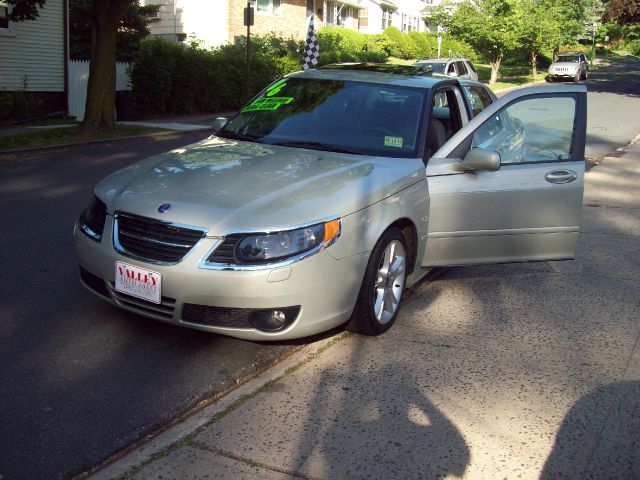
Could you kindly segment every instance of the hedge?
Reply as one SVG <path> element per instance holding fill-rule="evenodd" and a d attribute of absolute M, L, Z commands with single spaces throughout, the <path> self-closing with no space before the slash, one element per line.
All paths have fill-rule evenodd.
<path fill-rule="evenodd" d="M 245 92 L 245 74 L 246 44 L 242 42 L 234 45 L 226 45 L 210 50 L 203 49 L 196 43 L 186 46 L 157 38 L 141 41 L 140 51 L 132 65 L 130 72 L 137 114 L 145 116 L 172 113 L 188 113 L 240 108 L 247 100 Z M 252 38 L 250 96 L 254 95 L 271 82 L 285 74 L 300 69 L 301 43 L 272 36 Z"/>
<path fill-rule="evenodd" d="M 205 49 L 195 40 L 188 46 L 156 38 L 141 41 L 139 52 L 132 65 L 130 72 L 137 114 L 143 116 L 238 109 L 248 100 L 245 91 L 245 72 L 246 44 L 243 40 L 233 45 L 226 45 L 211 49 Z M 411 59 L 435 57 L 437 53 L 437 40 L 435 34 L 425 32 L 405 34 L 394 27 L 388 27 L 383 34 L 373 35 L 338 27 L 325 27 L 318 31 L 322 65 L 340 62 L 385 62 L 390 55 L 402 58 Z M 304 43 L 270 35 L 262 37 L 252 37 L 251 48 L 251 82 L 249 95 L 253 96 L 274 80 L 286 74 L 300 69 Z M 470 46 L 445 37 L 442 47 L 442 57 L 447 56 L 450 49 L 453 56 L 464 56 L 476 61 L 476 56 Z"/>
<path fill-rule="evenodd" d="M 349 62 L 385 62 L 389 55 L 384 39 L 379 35 L 366 35 L 354 30 L 338 27 L 325 27 L 318 30 L 317 34 L 320 47 L 320 64 L 323 65 L 332 63 Z"/>

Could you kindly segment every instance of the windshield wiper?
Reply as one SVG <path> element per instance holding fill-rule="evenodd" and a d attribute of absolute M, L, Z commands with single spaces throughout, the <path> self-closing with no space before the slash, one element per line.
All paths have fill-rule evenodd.
<path fill-rule="evenodd" d="M 215 135 L 219 137 L 230 139 L 245 141 L 252 142 L 259 142 L 261 137 L 249 135 L 245 135 L 237 133 L 230 131 L 221 131 L 215 134 Z"/>
<path fill-rule="evenodd" d="M 275 142 L 270 144 L 272 145 L 305 148 L 317 150 L 329 151 L 333 152 L 342 153 L 347 153 L 360 155 L 364 154 L 362 152 L 347 148 L 323 143 L 319 142 L 301 141 L 285 141 L 283 142 Z"/>

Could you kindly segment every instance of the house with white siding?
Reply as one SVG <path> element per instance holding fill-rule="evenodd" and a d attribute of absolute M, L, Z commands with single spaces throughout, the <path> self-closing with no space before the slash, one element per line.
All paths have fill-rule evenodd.
<path fill-rule="evenodd" d="M 4 1 L 0 0 L 0 91 L 24 91 L 38 94 L 42 98 L 46 111 L 63 111 L 67 109 L 66 79 L 67 71 L 67 63 L 66 30 L 68 10 L 67 0 L 47 0 L 43 8 L 39 9 L 39 18 L 33 21 L 11 22 L 7 17 L 11 7 Z"/>

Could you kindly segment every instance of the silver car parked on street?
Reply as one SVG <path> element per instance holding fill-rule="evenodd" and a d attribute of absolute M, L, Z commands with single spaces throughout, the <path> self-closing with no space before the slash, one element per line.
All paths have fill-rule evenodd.
<path fill-rule="evenodd" d="M 577 83 L 582 80 L 587 80 L 589 67 L 586 57 L 583 53 L 561 53 L 551 65 L 549 66 L 547 80 L 550 82 L 561 80 L 571 80 Z"/>
<path fill-rule="evenodd" d="M 468 88 L 480 85 L 452 78 L 423 76 L 420 68 L 367 65 L 336 65 L 285 76 L 265 89 L 230 120 L 219 119 L 217 133 L 204 141 L 141 161 L 104 178 L 95 188 L 93 199 L 77 221 L 74 236 L 82 284 L 99 297 L 119 307 L 164 322 L 251 340 L 281 340 L 311 335 L 346 323 L 350 330 L 374 336 L 387 330 L 397 317 L 404 291 L 437 266 L 572 259 L 579 230 L 583 189 L 586 118 L 586 87 L 566 84 L 553 89 L 534 87 L 513 91 L 499 99 L 476 88 L 474 97 Z"/>

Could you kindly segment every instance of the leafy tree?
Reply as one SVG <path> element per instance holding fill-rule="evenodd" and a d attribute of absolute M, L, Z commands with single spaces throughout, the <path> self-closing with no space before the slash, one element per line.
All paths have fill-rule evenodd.
<path fill-rule="evenodd" d="M 614 21 L 620 25 L 626 25 L 640 22 L 640 2 L 637 0 L 611 0 L 606 7 L 604 18 L 606 20 L 610 20 Z"/>
<path fill-rule="evenodd" d="M 159 9 L 161 5 L 141 5 L 132 2 L 127 8 L 121 19 L 116 38 L 116 53 L 118 61 L 131 62 L 139 51 L 140 40 L 149 35 L 149 26 L 154 20 L 153 16 Z M 69 13 L 70 24 L 69 28 L 70 38 L 70 57 L 77 60 L 89 60 L 90 56 L 92 35 L 91 20 L 93 0 L 69 0 Z"/>
<path fill-rule="evenodd" d="M 115 85 L 116 75 L 115 70 L 116 56 L 117 34 L 123 18 L 130 6 L 138 4 L 138 0 L 97 0 L 92 3 L 91 14 L 91 32 L 90 67 L 85 114 L 81 127 L 82 132 L 88 133 L 103 129 L 113 128 L 115 121 Z M 46 0 L 7 0 L 12 7 L 10 19 L 14 21 L 24 21 L 35 20 L 39 15 L 39 9 L 45 5 Z"/>
<path fill-rule="evenodd" d="M 505 55 L 518 47 L 519 38 L 518 29 L 514 27 L 518 20 L 515 5 L 515 0 L 464 0 L 458 7 L 448 21 L 446 27 L 451 34 L 471 45 L 479 54 L 487 59 L 491 66 L 490 85 L 494 85 L 497 79 L 500 66 Z"/>
<path fill-rule="evenodd" d="M 556 47 L 560 41 L 561 35 L 560 25 L 557 20 L 557 16 L 553 14 L 554 5 L 550 5 L 538 0 L 519 0 L 516 4 L 516 27 L 518 30 L 518 39 L 522 49 L 527 51 L 531 62 L 532 74 L 534 78 L 537 74 L 537 57 L 542 50 Z"/>

